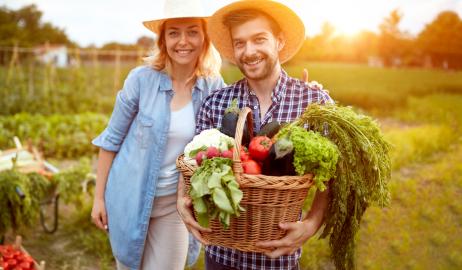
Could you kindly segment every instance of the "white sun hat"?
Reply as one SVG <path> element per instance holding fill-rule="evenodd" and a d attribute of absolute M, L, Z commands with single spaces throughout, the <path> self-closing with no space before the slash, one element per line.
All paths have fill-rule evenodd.
<path fill-rule="evenodd" d="M 211 40 L 215 47 L 223 57 L 232 63 L 235 63 L 232 42 L 229 30 L 223 23 L 223 20 L 228 13 L 245 9 L 254 9 L 262 11 L 274 19 L 279 24 L 280 28 L 284 35 L 285 39 L 285 44 L 283 48 L 279 53 L 279 59 L 282 64 L 295 55 L 302 45 L 305 38 L 305 30 L 304 23 L 296 13 L 288 7 L 281 3 L 270 0 L 242 0 L 234 2 L 219 9 L 208 19 L 208 33 Z"/>
<path fill-rule="evenodd" d="M 166 0 L 164 5 L 164 9 L 163 14 L 151 20 L 143 22 L 143 25 L 154 33 L 159 34 L 159 27 L 164 21 L 168 19 L 181 18 L 201 18 L 205 19 L 209 17 L 205 13 L 200 0 Z"/>

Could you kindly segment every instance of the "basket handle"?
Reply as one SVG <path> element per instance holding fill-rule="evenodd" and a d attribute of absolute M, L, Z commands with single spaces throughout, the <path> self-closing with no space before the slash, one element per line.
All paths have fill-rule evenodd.
<path fill-rule="evenodd" d="M 241 184 L 241 175 L 243 174 L 243 170 L 241 161 L 240 156 L 241 145 L 242 141 L 244 126 L 247 122 L 247 128 L 249 132 L 251 140 L 253 136 L 253 120 L 252 111 L 249 107 L 245 107 L 240 111 L 236 127 L 235 138 L 235 142 L 233 153 L 233 168 L 234 174 L 238 184 Z"/>

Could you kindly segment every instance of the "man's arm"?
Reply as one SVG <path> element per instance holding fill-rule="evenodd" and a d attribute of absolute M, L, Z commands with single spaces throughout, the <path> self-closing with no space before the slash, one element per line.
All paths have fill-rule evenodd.
<path fill-rule="evenodd" d="M 287 235 L 279 240 L 266 241 L 257 243 L 256 245 L 263 248 L 275 249 L 264 254 L 269 257 L 276 258 L 282 255 L 287 255 L 292 254 L 306 242 L 310 238 L 315 234 L 322 225 L 324 216 L 329 202 L 329 189 L 327 188 L 324 192 L 317 191 L 311 208 L 307 215 L 303 221 L 284 223 L 279 224 L 280 228 L 287 231 Z"/>

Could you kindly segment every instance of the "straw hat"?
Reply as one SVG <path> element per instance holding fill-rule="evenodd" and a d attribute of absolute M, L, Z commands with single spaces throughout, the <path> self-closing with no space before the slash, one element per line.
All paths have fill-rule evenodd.
<path fill-rule="evenodd" d="M 163 14 L 152 20 L 142 22 L 144 26 L 156 34 L 159 34 L 159 27 L 166 19 L 181 18 L 206 18 L 208 17 L 205 13 L 202 7 L 202 4 L 200 0 L 166 0 L 164 6 L 164 10 Z"/>
<path fill-rule="evenodd" d="M 269 0 L 242 0 L 230 4 L 223 7 L 214 13 L 208 20 L 208 33 L 214 45 L 223 57 L 229 61 L 235 63 L 231 37 L 228 28 L 223 24 L 223 20 L 226 15 L 233 11 L 245 9 L 256 9 L 262 11 L 272 17 L 279 24 L 281 29 L 284 34 L 286 40 L 284 48 L 279 53 L 279 59 L 282 64 L 295 55 L 302 45 L 305 38 L 305 29 L 302 21 L 295 12 L 283 4 Z"/>

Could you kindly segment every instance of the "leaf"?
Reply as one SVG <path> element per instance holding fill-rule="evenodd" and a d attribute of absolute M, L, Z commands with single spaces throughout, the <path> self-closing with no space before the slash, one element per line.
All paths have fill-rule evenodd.
<path fill-rule="evenodd" d="M 214 189 L 212 196 L 213 200 L 213 201 L 217 207 L 224 211 L 228 213 L 233 213 L 234 211 L 230 201 L 226 194 L 226 192 L 222 189 Z"/>
<path fill-rule="evenodd" d="M 203 227 L 208 228 L 209 226 L 209 217 L 207 213 L 202 213 L 204 214 L 198 214 L 197 216 L 197 220 L 199 224 Z"/>
<path fill-rule="evenodd" d="M 200 214 L 207 213 L 207 206 L 202 197 L 197 198 L 193 199 L 194 207 L 195 211 Z"/>
<path fill-rule="evenodd" d="M 292 152 L 294 146 L 293 145 L 292 141 L 286 136 L 284 136 L 276 141 L 275 146 L 276 159 L 282 158 L 283 157 L 288 154 Z"/>

